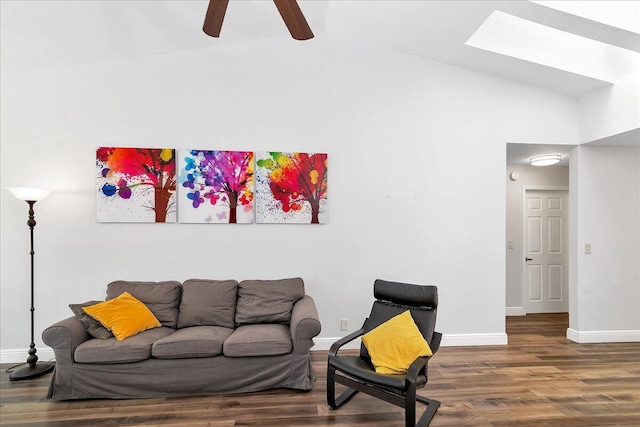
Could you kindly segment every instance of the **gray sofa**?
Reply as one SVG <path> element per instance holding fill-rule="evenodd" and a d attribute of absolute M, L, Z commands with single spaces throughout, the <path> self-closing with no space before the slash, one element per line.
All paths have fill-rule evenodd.
<path fill-rule="evenodd" d="M 246 280 L 241 282 L 191 279 L 184 282 L 144 282 L 116 281 L 107 286 L 107 300 L 114 298 L 126 291 L 145 304 L 163 325 L 119 341 L 112 337 L 108 338 L 92 329 L 80 314 L 58 322 L 43 331 L 43 340 L 55 352 L 56 366 L 49 388 L 48 398 L 55 400 L 98 398 L 140 398 L 164 396 L 251 392 L 274 388 L 310 390 L 315 380 L 309 353 L 313 338 L 320 333 L 321 326 L 313 298 L 305 294 L 302 278 L 277 280 Z"/>

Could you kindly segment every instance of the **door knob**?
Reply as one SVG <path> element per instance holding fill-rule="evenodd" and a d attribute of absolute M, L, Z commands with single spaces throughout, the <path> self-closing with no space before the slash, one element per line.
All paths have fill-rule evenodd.
<path fill-rule="evenodd" d="M 534 259 L 532 258 L 525 257 L 525 261 L 530 261 Z"/>

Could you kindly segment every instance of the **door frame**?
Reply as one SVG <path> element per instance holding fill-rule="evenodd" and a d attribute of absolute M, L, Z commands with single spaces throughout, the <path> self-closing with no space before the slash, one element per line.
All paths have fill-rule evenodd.
<path fill-rule="evenodd" d="M 527 247 L 528 239 L 525 232 L 527 224 L 527 204 L 526 195 L 527 191 L 565 191 L 567 194 L 567 201 L 569 200 L 569 186 L 553 186 L 531 185 L 522 185 L 521 203 L 522 208 L 521 215 L 521 233 L 522 243 L 521 248 L 522 282 L 522 286 L 521 290 L 522 294 L 522 305 L 525 316 L 527 313 L 527 271 L 525 258 L 527 254 Z M 567 232 L 568 233 L 570 226 L 569 204 L 567 203 L 567 212 L 566 216 Z M 567 255 L 566 253 L 567 264 L 566 268 L 569 268 L 570 256 L 571 247 L 567 244 Z M 570 307 L 570 301 L 568 301 L 568 307 Z M 567 292 L 567 298 L 569 298 L 569 294 Z"/>

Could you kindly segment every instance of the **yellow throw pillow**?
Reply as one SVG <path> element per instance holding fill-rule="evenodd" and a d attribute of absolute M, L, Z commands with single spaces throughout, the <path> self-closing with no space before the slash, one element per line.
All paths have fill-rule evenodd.
<path fill-rule="evenodd" d="M 431 356 L 432 352 L 428 344 L 417 327 L 409 310 L 389 319 L 389 320 L 363 335 L 362 339 L 377 373 L 388 374 L 403 374 L 407 372 L 409 367 L 413 361 L 420 356 Z"/>
<path fill-rule="evenodd" d="M 122 340 L 145 330 L 161 326 L 161 324 L 149 309 L 144 304 L 127 292 L 125 292 L 116 298 L 90 306 L 82 308 L 86 313 L 98 321 L 106 328 L 112 332 L 118 341 Z"/>

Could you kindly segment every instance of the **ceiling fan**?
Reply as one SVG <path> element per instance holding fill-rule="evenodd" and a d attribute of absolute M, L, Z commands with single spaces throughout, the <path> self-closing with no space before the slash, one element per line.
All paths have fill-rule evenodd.
<path fill-rule="evenodd" d="M 313 38 L 314 36 L 296 0 L 273 0 L 288 29 L 294 39 L 301 40 L 307 40 Z M 203 29 L 206 34 L 213 37 L 219 37 L 225 14 L 229 0 L 210 0 L 206 14 Z"/>

